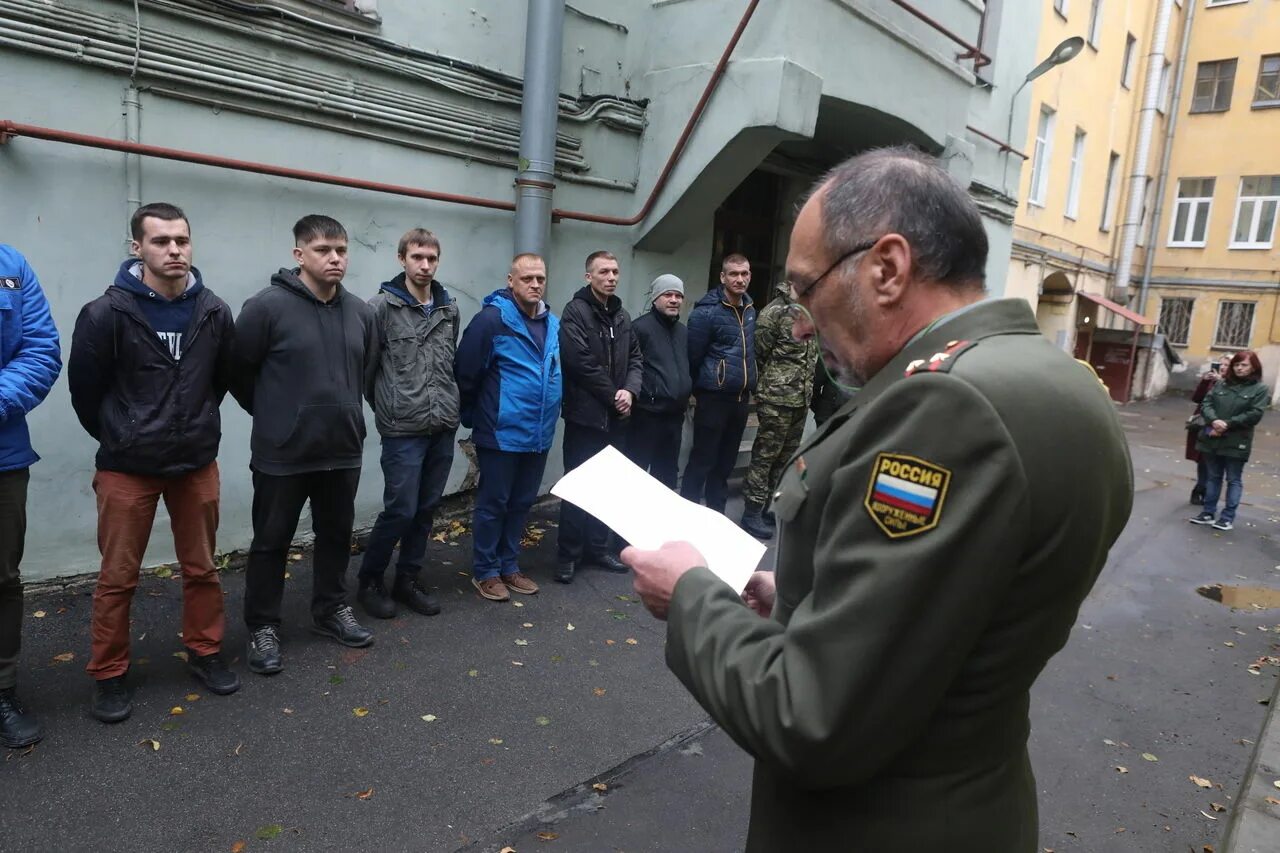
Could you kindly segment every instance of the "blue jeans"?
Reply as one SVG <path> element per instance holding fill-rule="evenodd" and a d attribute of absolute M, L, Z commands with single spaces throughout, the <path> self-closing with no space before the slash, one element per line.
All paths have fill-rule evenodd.
<path fill-rule="evenodd" d="M 415 577 L 421 569 L 434 518 L 434 511 L 440 500 L 452 465 L 455 431 L 445 431 L 424 436 L 383 437 L 381 447 L 381 465 L 384 477 L 384 509 L 378 516 L 369 538 L 359 574 L 360 584 L 382 579 L 398 540 L 400 549 L 396 573 Z"/>
<path fill-rule="evenodd" d="M 517 559 L 528 511 L 537 497 L 547 461 L 547 453 L 521 453 L 476 447 L 480 476 L 474 504 L 473 535 L 473 571 L 475 579 L 480 581 L 520 571 Z"/>
<path fill-rule="evenodd" d="M 1225 504 L 1218 521 L 1233 522 L 1242 494 L 1242 477 L 1245 460 L 1211 453 L 1202 453 L 1202 459 L 1205 461 L 1208 473 L 1203 509 L 1204 513 L 1215 514 L 1224 476 L 1227 484 Z"/>

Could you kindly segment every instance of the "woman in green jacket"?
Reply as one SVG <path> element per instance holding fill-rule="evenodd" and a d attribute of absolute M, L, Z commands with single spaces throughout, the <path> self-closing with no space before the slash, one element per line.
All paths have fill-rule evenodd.
<path fill-rule="evenodd" d="M 1270 403 L 1270 390 L 1262 381 L 1261 363 L 1254 352 L 1242 351 L 1231 357 L 1225 381 L 1217 382 L 1202 401 L 1201 412 L 1206 424 L 1195 445 L 1205 461 L 1208 473 L 1202 513 L 1190 519 L 1191 523 L 1212 525 L 1217 530 L 1231 530 L 1242 492 L 1242 476 L 1244 465 L 1250 455 L 1254 430 Z M 1227 485 L 1225 503 L 1221 515 L 1215 516 L 1224 477 Z"/>

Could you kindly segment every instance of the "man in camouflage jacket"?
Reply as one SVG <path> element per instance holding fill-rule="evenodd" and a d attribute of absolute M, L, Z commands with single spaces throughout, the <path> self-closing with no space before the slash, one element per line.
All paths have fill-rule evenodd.
<path fill-rule="evenodd" d="M 744 512 L 740 523 L 746 531 L 759 538 L 770 539 L 776 530 L 772 514 L 764 512 L 764 505 L 781 476 L 783 468 L 800 443 L 812 394 L 818 346 L 815 340 L 797 341 L 792 336 L 794 305 L 784 284 L 777 287 L 778 296 L 758 314 L 755 333 L 755 347 L 758 381 L 756 395 L 758 426 L 753 445 L 750 465 L 744 483 Z"/>

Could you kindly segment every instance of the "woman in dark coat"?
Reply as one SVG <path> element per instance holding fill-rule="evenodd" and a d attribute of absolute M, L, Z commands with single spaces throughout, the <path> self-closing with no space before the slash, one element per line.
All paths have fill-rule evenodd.
<path fill-rule="evenodd" d="M 1197 441 L 1197 449 L 1203 456 L 1208 472 L 1202 513 L 1189 520 L 1197 524 L 1210 524 L 1217 530 L 1227 531 L 1232 529 L 1237 507 L 1241 499 L 1243 468 L 1251 453 L 1254 429 L 1271 403 L 1270 389 L 1262 381 L 1262 370 L 1260 361 L 1254 352 L 1244 351 L 1235 354 L 1230 361 L 1226 377 L 1215 384 L 1201 403 L 1201 411 L 1206 424 Z M 1226 498 L 1222 513 L 1214 519 L 1224 479 L 1226 483 Z"/>

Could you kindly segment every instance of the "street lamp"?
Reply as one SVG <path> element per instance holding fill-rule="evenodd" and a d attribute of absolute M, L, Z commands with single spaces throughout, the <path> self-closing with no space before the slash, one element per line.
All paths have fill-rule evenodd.
<path fill-rule="evenodd" d="M 1031 70 L 1011 97 L 1009 106 L 1008 125 L 1005 139 L 1011 141 L 1014 110 L 1017 96 L 1027 84 L 1041 76 L 1052 68 L 1068 62 L 1080 53 L 1085 43 L 1083 37 L 1075 36 L 1067 39 L 1058 44 L 1051 52 L 1049 56 Z M 1006 175 L 1006 192 L 1007 190 L 1007 173 Z"/>

